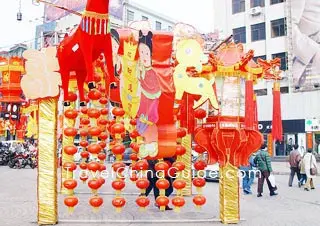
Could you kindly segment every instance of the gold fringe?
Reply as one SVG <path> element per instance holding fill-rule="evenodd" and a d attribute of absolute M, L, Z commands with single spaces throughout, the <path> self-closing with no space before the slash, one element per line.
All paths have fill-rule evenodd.
<path fill-rule="evenodd" d="M 47 224 L 56 224 L 58 219 L 57 210 L 57 157 L 56 153 L 57 147 L 57 139 L 56 135 L 57 125 L 57 98 L 48 98 L 50 99 L 41 100 L 39 104 L 39 133 L 38 174 L 38 225 Z"/>
<path fill-rule="evenodd" d="M 191 134 L 187 134 L 183 139 L 182 137 L 182 146 L 186 148 L 186 153 L 182 156 L 181 161 L 185 164 L 185 168 L 181 173 L 179 176 L 186 182 L 186 185 L 184 189 L 182 189 L 182 195 L 184 196 L 188 196 L 192 195 L 192 182 L 191 173 L 192 175 L 191 168 L 191 154 L 192 150 L 191 145 Z"/>

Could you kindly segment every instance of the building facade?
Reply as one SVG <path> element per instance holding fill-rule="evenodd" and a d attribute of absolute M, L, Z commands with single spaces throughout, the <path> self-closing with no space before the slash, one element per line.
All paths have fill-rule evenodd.
<path fill-rule="evenodd" d="M 301 152 L 307 149 L 307 145 L 311 148 L 318 152 L 318 146 L 320 142 L 320 125 L 308 126 L 309 121 L 316 123 L 320 121 L 320 105 L 318 101 L 320 97 L 320 90 L 318 85 L 314 84 L 312 89 L 302 91 L 293 85 L 291 68 L 292 62 L 291 56 L 292 50 L 290 42 L 291 37 L 290 0 L 227 0 L 223 1 L 215 0 L 215 28 L 221 31 L 221 36 L 226 37 L 232 33 L 235 43 L 243 43 L 246 50 L 253 49 L 255 52 L 255 58 L 272 59 L 276 57 L 281 58 L 281 68 L 284 72 L 284 77 L 281 83 L 281 108 L 283 123 L 283 142 L 277 142 L 273 145 L 275 156 L 283 156 L 288 154 L 294 143 L 299 144 Z M 267 134 L 271 132 L 272 110 L 272 105 L 273 101 L 272 94 L 273 83 L 269 81 L 260 81 L 255 87 L 255 91 L 257 96 L 258 110 L 259 128 L 267 140 Z M 310 137 L 310 132 L 312 137 L 312 145 L 308 144 L 307 137 Z"/>

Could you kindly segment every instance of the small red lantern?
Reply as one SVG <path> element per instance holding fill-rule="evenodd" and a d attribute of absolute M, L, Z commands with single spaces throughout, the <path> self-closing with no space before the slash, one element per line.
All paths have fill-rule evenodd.
<path fill-rule="evenodd" d="M 102 131 L 101 132 L 100 128 L 96 127 L 92 127 L 88 129 L 90 130 L 88 131 L 91 136 L 96 136 L 96 137 L 100 135 Z"/>
<path fill-rule="evenodd" d="M 108 103 L 108 99 L 104 97 L 102 97 L 99 99 L 99 103 L 103 105 L 107 104 Z"/>
<path fill-rule="evenodd" d="M 138 179 L 138 177 L 136 173 L 135 172 L 131 172 L 130 179 L 132 182 L 136 182 Z M 132 169 L 134 170 L 134 166 Z"/>
<path fill-rule="evenodd" d="M 96 155 L 100 153 L 102 149 L 100 145 L 96 144 L 90 144 L 87 149 L 90 153 Z"/>
<path fill-rule="evenodd" d="M 96 119 L 100 117 L 100 111 L 96 109 L 92 108 L 88 109 L 88 116 L 91 118 L 95 118 Z"/>
<path fill-rule="evenodd" d="M 156 202 L 158 206 L 159 206 L 161 211 L 165 211 L 166 206 L 168 206 L 169 202 L 169 201 L 168 197 L 164 196 L 159 196 L 158 198 L 157 196 Z"/>
<path fill-rule="evenodd" d="M 101 185 L 101 187 L 104 183 L 105 185 L 105 179 L 101 177 L 97 179 Z"/>
<path fill-rule="evenodd" d="M 101 115 L 107 115 L 109 111 L 107 108 L 104 108 L 100 110 Z"/>
<path fill-rule="evenodd" d="M 83 162 L 81 163 L 80 163 L 79 167 L 81 168 L 79 169 L 86 170 L 88 166 L 87 167 L 87 163 Z"/>
<path fill-rule="evenodd" d="M 74 128 L 69 127 L 64 129 L 64 133 L 66 136 L 70 136 L 73 137 L 77 135 L 77 130 Z"/>
<path fill-rule="evenodd" d="M 90 124 L 90 120 L 87 118 L 81 118 L 80 120 L 80 124 L 83 125 L 89 125 Z"/>
<path fill-rule="evenodd" d="M 86 107 L 82 107 L 81 110 L 82 115 L 83 114 L 87 114 L 88 113 L 88 109 Z"/>
<path fill-rule="evenodd" d="M 123 124 L 121 123 L 116 123 L 112 125 L 111 128 L 111 134 L 116 134 L 116 136 L 125 132 L 125 128 Z M 120 137 L 118 136 L 120 138 L 121 138 L 121 134 Z"/>
<path fill-rule="evenodd" d="M 164 196 L 165 194 L 165 190 L 169 188 L 170 184 L 168 180 L 163 178 L 158 180 L 157 179 L 156 186 L 159 190 L 160 194 L 159 192 L 160 196 Z"/>
<path fill-rule="evenodd" d="M 74 196 L 68 196 L 70 197 L 66 197 L 64 200 L 64 204 L 68 207 L 68 211 L 70 215 L 74 210 L 74 208 L 78 203 L 78 198 Z"/>
<path fill-rule="evenodd" d="M 85 137 L 88 136 L 88 129 L 84 128 L 80 130 L 80 135 L 81 137 Z"/>
<path fill-rule="evenodd" d="M 69 195 L 73 194 L 73 190 L 77 187 L 77 181 L 72 179 L 67 179 L 69 180 L 65 180 L 63 183 L 64 186 L 67 190 L 68 188 L 68 193 Z"/>
<path fill-rule="evenodd" d="M 185 154 L 186 152 L 186 148 L 181 145 L 177 145 L 176 148 L 176 154 L 177 156 L 181 156 Z"/>
<path fill-rule="evenodd" d="M 64 114 L 66 118 L 71 119 L 76 119 L 78 115 L 77 111 L 73 109 L 69 109 L 67 110 L 66 110 Z"/>
<path fill-rule="evenodd" d="M 106 154 L 104 153 L 99 153 L 98 156 L 99 161 L 100 159 L 100 163 L 103 163 L 104 162 L 106 158 Z M 100 143 L 99 142 L 99 144 L 100 144 Z"/>
<path fill-rule="evenodd" d="M 97 194 L 97 191 L 102 185 L 100 181 L 96 179 L 92 179 L 94 180 L 89 180 L 88 183 L 89 188 L 91 189 L 93 194 Z"/>
<path fill-rule="evenodd" d="M 129 134 L 132 139 L 136 139 L 139 135 L 138 131 L 136 130 L 134 130 Z"/>
<path fill-rule="evenodd" d="M 136 153 L 132 153 L 130 156 L 130 161 L 131 159 L 133 164 L 134 163 L 138 160 L 138 155 Z"/>
<path fill-rule="evenodd" d="M 89 152 L 85 151 L 81 152 L 80 154 L 82 158 L 83 159 L 85 159 L 89 158 Z"/>
<path fill-rule="evenodd" d="M 102 171 L 106 170 L 106 166 L 102 164 L 101 163 L 100 168 L 99 170 Z"/>
<path fill-rule="evenodd" d="M 160 178 L 161 177 L 165 176 L 168 172 L 170 166 L 169 166 L 167 162 L 161 161 L 162 162 L 158 162 L 155 166 L 155 170 L 159 173 Z"/>
<path fill-rule="evenodd" d="M 184 198 L 180 196 L 177 196 L 172 199 L 172 203 L 174 206 L 174 211 L 176 212 L 180 212 L 180 208 L 184 206 L 185 204 L 185 200 Z"/>
<path fill-rule="evenodd" d="M 68 155 L 73 155 L 77 153 L 77 151 L 78 151 L 76 146 L 65 146 L 64 148 L 64 152 Z"/>
<path fill-rule="evenodd" d="M 197 160 L 194 164 L 194 168 L 199 171 L 200 170 L 204 170 L 207 166 L 206 162 L 202 160 Z"/>
<path fill-rule="evenodd" d="M 130 121 L 130 125 L 135 126 L 137 125 L 137 123 L 135 119 L 131 119 Z"/>
<path fill-rule="evenodd" d="M 118 180 L 120 179 L 113 181 L 112 183 L 112 187 L 115 191 L 116 189 L 116 195 L 120 195 L 122 190 L 122 188 L 123 190 L 125 186 L 125 182 L 122 180 Z"/>
<path fill-rule="evenodd" d="M 75 163 L 73 162 L 65 162 L 63 165 L 64 170 L 74 172 L 72 171 L 76 170 L 77 167 Z"/>
<path fill-rule="evenodd" d="M 149 207 L 150 201 L 146 196 L 141 196 L 136 199 L 136 203 L 140 208 L 138 209 L 142 210 L 145 210 L 148 205 Z"/>
<path fill-rule="evenodd" d="M 79 143 L 81 147 L 86 148 L 89 144 L 90 143 L 86 140 L 81 140 L 83 141 L 79 141 L 81 142 Z"/>
<path fill-rule="evenodd" d="M 177 136 L 178 138 L 182 138 L 186 136 L 187 133 L 185 129 L 183 128 L 178 128 L 177 132 Z"/>
<path fill-rule="evenodd" d="M 139 170 L 145 171 L 148 170 L 149 166 L 148 162 L 146 162 L 148 161 L 144 159 L 139 161 L 135 164 L 136 169 Z"/>
<path fill-rule="evenodd" d="M 76 101 L 77 99 L 77 95 L 76 94 L 72 92 L 68 92 L 68 100 L 72 102 Z"/>
<path fill-rule="evenodd" d="M 201 120 L 205 118 L 207 114 L 205 110 L 200 108 L 198 109 L 194 112 L 196 114 L 194 114 L 197 119 L 201 119 Z"/>
<path fill-rule="evenodd" d="M 100 132 L 99 138 L 102 140 L 106 140 L 108 138 L 108 134 L 106 132 L 102 132 L 101 134 Z"/>
<path fill-rule="evenodd" d="M 174 162 L 172 166 L 174 169 L 175 167 L 177 171 L 183 171 L 185 168 L 185 164 L 183 162 L 179 161 L 175 162 Z"/>
<path fill-rule="evenodd" d="M 122 158 L 122 155 L 125 151 L 125 146 L 121 144 L 122 145 L 115 145 L 114 148 L 113 146 L 111 150 L 114 155 L 116 155 L 116 158 L 119 162 Z"/>
<path fill-rule="evenodd" d="M 196 152 L 200 154 L 204 154 L 202 153 L 206 152 L 206 149 L 201 146 L 197 144 L 194 149 L 195 149 Z"/>
<path fill-rule="evenodd" d="M 126 202 L 124 198 L 122 197 L 117 197 L 112 200 L 112 205 L 116 208 L 116 212 L 118 213 L 121 212 L 122 208 L 125 206 Z"/>
<path fill-rule="evenodd" d="M 203 178 L 194 178 L 193 180 L 193 184 L 196 188 L 198 193 L 201 194 L 202 190 L 202 187 L 204 187 L 206 183 L 205 179 Z"/>
<path fill-rule="evenodd" d="M 99 125 L 103 125 L 104 126 L 108 124 L 108 120 L 101 118 L 99 120 L 98 118 L 98 123 Z"/>
<path fill-rule="evenodd" d="M 100 170 L 100 164 L 96 162 L 90 162 L 88 165 L 88 169 L 91 171 L 95 172 Z"/>
<path fill-rule="evenodd" d="M 80 180 L 82 180 L 84 184 L 85 184 L 89 177 L 88 176 L 86 172 L 82 172 L 82 174 L 80 176 Z"/>
<path fill-rule="evenodd" d="M 126 166 L 123 162 L 116 162 L 112 164 L 112 169 L 113 167 L 114 172 L 122 173 L 125 169 L 125 165 Z"/>
<path fill-rule="evenodd" d="M 206 198 L 202 195 L 196 195 L 193 199 L 193 203 L 195 204 L 197 209 L 200 209 L 206 202 Z"/>
<path fill-rule="evenodd" d="M 93 196 L 95 197 L 91 197 L 89 201 L 89 204 L 93 207 L 93 211 L 96 212 L 97 212 L 102 205 L 103 204 L 103 200 L 102 198 L 98 196 Z"/>
<path fill-rule="evenodd" d="M 182 188 L 183 190 L 186 186 L 186 182 L 184 180 L 178 179 L 173 182 L 173 186 L 177 191 L 177 195 L 180 196 L 182 195 Z"/>
<path fill-rule="evenodd" d="M 123 117 L 125 114 L 125 112 L 122 108 L 116 107 L 114 109 L 113 107 L 112 113 L 113 115 L 119 117 Z"/>
<path fill-rule="evenodd" d="M 141 178 L 137 180 L 136 183 L 137 188 L 139 188 L 142 194 L 145 194 L 146 193 L 146 189 L 149 187 L 150 183 L 148 179 L 144 178 Z"/>
<path fill-rule="evenodd" d="M 95 90 L 90 90 L 88 94 L 89 99 L 92 100 L 98 100 L 100 99 L 102 95 L 98 90 L 94 89 Z"/>
<path fill-rule="evenodd" d="M 94 81 L 97 83 L 101 82 L 101 80 L 102 80 L 100 75 L 99 74 L 95 74 L 94 77 Z"/>

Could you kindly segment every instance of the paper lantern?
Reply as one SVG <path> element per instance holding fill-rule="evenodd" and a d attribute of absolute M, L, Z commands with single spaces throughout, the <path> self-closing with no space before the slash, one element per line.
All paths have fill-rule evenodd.
<path fill-rule="evenodd" d="M 95 172 L 100 170 L 100 164 L 96 162 L 90 162 L 88 165 L 88 169 L 91 171 Z"/>
<path fill-rule="evenodd" d="M 69 127 L 65 129 L 64 130 L 64 134 L 67 136 L 73 137 L 77 135 L 77 130 L 74 128 Z"/>
<path fill-rule="evenodd" d="M 93 207 L 93 211 L 96 212 L 97 212 L 102 205 L 103 204 L 103 200 L 102 198 L 98 196 L 93 196 L 95 197 L 91 197 L 89 201 L 89 204 Z"/>
<path fill-rule="evenodd" d="M 88 185 L 91 190 L 93 194 L 97 194 L 97 191 L 102 185 L 100 181 L 96 179 L 93 179 L 88 181 Z"/>
<path fill-rule="evenodd" d="M 197 160 L 194 164 L 194 168 L 199 171 L 200 170 L 204 170 L 207 166 L 206 162 L 202 160 Z"/>
<path fill-rule="evenodd" d="M 169 204 L 169 200 L 168 197 L 164 196 L 158 196 L 156 200 L 157 205 L 160 207 L 160 211 L 165 211 L 166 206 Z"/>
<path fill-rule="evenodd" d="M 90 127 L 88 131 L 91 136 L 96 136 L 96 137 L 100 135 L 102 131 L 101 130 L 100 128 L 96 127 Z"/>
<path fill-rule="evenodd" d="M 172 200 L 172 204 L 174 205 L 174 211 L 176 212 L 180 212 L 181 206 L 182 208 L 185 204 L 185 201 L 183 197 L 179 196 L 176 197 L 175 196 Z"/>
<path fill-rule="evenodd" d="M 83 162 L 79 164 L 80 169 L 85 170 L 88 168 L 87 163 Z"/>
<path fill-rule="evenodd" d="M 207 151 L 206 150 L 206 149 L 197 144 L 194 149 L 197 153 L 202 154 Z"/>
<path fill-rule="evenodd" d="M 124 198 L 122 197 L 117 197 L 112 200 L 112 205 L 116 208 L 116 212 L 118 213 L 121 212 L 122 208 L 125 206 L 126 202 Z"/>
<path fill-rule="evenodd" d="M 76 146 L 65 146 L 64 148 L 64 152 L 68 155 L 73 155 L 77 153 L 77 151 L 78 151 Z"/>
<path fill-rule="evenodd" d="M 89 152 L 85 151 L 81 152 L 80 154 L 82 158 L 82 159 L 86 160 L 85 159 L 89 158 Z"/>
<path fill-rule="evenodd" d="M 86 148 L 89 144 L 90 143 L 86 140 L 81 140 L 83 141 L 79 141 L 81 142 L 79 143 L 81 147 Z M 80 133 L 80 135 L 81 135 L 81 134 Z"/>
<path fill-rule="evenodd" d="M 122 108 L 116 107 L 114 109 L 113 107 L 112 113 L 113 115 L 119 117 L 123 117 L 125 113 L 125 112 Z"/>
<path fill-rule="evenodd" d="M 205 179 L 203 178 L 194 178 L 192 182 L 193 182 L 193 184 L 196 188 L 198 193 L 201 194 L 202 190 L 202 187 L 204 187 L 206 183 Z"/>
<path fill-rule="evenodd" d="M 63 182 L 63 186 L 67 189 L 68 189 L 68 193 L 70 196 L 73 192 L 73 191 L 77 186 L 77 181 L 72 179 L 68 179 L 70 180 L 66 180 Z"/>
<path fill-rule="evenodd" d="M 195 111 L 195 116 L 196 118 L 201 120 L 205 118 L 207 114 L 205 110 L 200 108 Z"/>
<path fill-rule="evenodd" d="M 109 111 L 107 108 L 104 108 L 100 110 L 101 115 L 107 115 Z"/>
<path fill-rule="evenodd" d="M 112 182 L 112 187 L 115 191 L 116 189 L 116 195 L 120 195 L 122 190 L 122 188 L 123 190 L 125 186 L 125 182 L 122 180 L 116 180 Z"/>
<path fill-rule="evenodd" d="M 200 209 L 206 202 L 206 198 L 202 195 L 196 195 L 193 199 L 193 203 L 195 204 L 198 209 Z"/>
<path fill-rule="evenodd" d="M 102 140 L 106 140 L 108 138 L 108 134 L 105 132 L 101 132 L 99 136 L 100 139 Z"/>
<path fill-rule="evenodd" d="M 87 118 L 81 118 L 80 120 L 80 124 L 83 125 L 89 125 L 90 124 L 90 120 Z"/>
<path fill-rule="evenodd" d="M 150 183 L 148 179 L 145 178 L 141 178 L 137 180 L 136 183 L 137 188 L 141 189 L 140 190 L 141 194 L 145 194 L 146 193 L 146 189 L 149 187 Z"/>
<path fill-rule="evenodd" d="M 186 152 L 186 148 L 181 145 L 177 145 L 176 148 L 176 154 L 177 156 L 181 156 L 185 154 Z"/>
<path fill-rule="evenodd" d="M 92 154 L 96 155 L 100 153 L 102 149 L 100 145 L 98 144 L 90 144 L 87 148 L 88 151 Z"/>
<path fill-rule="evenodd" d="M 88 94 L 89 99 L 92 100 L 99 100 L 100 99 L 102 95 L 101 94 L 98 90 L 94 89 L 95 90 L 90 90 Z"/>
<path fill-rule="evenodd" d="M 185 168 L 185 164 L 184 163 L 180 161 L 177 161 L 173 163 L 172 167 L 175 168 L 176 168 L 177 171 L 183 171 Z"/>
<path fill-rule="evenodd" d="M 180 179 L 176 179 L 173 183 L 173 187 L 177 190 L 177 194 L 178 196 L 182 195 L 182 188 L 183 190 L 186 186 L 186 182 L 185 181 Z"/>
<path fill-rule="evenodd" d="M 88 108 L 84 107 L 81 108 L 81 113 L 83 114 L 87 114 L 88 112 Z"/>
<path fill-rule="evenodd" d="M 77 167 L 75 163 L 73 162 L 65 162 L 63 165 L 64 170 L 74 172 L 72 171 L 76 170 Z"/>
<path fill-rule="evenodd" d="M 88 109 L 88 116 L 91 118 L 95 118 L 95 119 L 99 118 L 101 114 L 99 110 L 97 109 L 92 108 Z"/>
<path fill-rule="evenodd" d="M 68 100 L 72 102 L 75 102 L 77 99 L 77 95 L 75 93 L 71 92 L 69 92 L 68 95 Z"/>
<path fill-rule="evenodd" d="M 64 204 L 68 207 L 68 211 L 70 215 L 74 210 L 74 208 L 78 203 L 78 198 L 74 196 L 68 196 L 70 197 L 66 197 L 64 200 Z"/>
<path fill-rule="evenodd" d="M 103 97 L 99 99 L 99 103 L 103 105 L 104 105 L 108 103 L 108 99 L 104 97 Z"/>
<path fill-rule="evenodd" d="M 136 203 L 140 208 L 138 209 L 143 210 L 145 210 L 148 205 L 149 207 L 150 201 L 146 196 L 140 196 L 136 199 Z"/>
<path fill-rule="evenodd" d="M 76 110 L 72 109 L 69 109 L 65 111 L 64 114 L 66 118 L 71 119 L 76 119 L 78 115 L 78 112 Z"/>

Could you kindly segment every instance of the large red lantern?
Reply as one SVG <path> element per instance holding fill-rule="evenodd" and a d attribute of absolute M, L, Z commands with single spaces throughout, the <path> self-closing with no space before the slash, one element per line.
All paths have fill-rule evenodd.
<path fill-rule="evenodd" d="M 207 114 L 205 110 L 200 108 L 195 111 L 195 116 L 196 118 L 201 120 L 205 118 Z"/>
<path fill-rule="evenodd" d="M 205 186 L 206 182 L 204 178 L 198 177 L 199 178 L 194 178 L 192 182 L 193 182 L 193 184 L 196 188 L 197 192 L 200 194 L 202 193 L 202 188 Z"/>
<path fill-rule="evenodd" d="M 89 109 L 88 110 L 88 116 L 91 118 L 95 118 L 96 119 L 100 117 L 100 111 L 97 109 L 91 108 Z"/>
<path fill-rule="evenodd" d="M 101 132 L 100 128 L 96 127 L 90 127 L 88 131 L 90 135 L 94 137 L 97 137 L 101 134 L 102 130 Z"/>
<path fill-rule="evenodd" d="M 122 108 L 116 107 L 112 109 L 112 114 L 117 117 L 123 117 L 125 114 L 125 112 Z"/>
<path fill-rule="evenodd" d="M 177 195 L 180 196 L 182 195 L 182 188 L 183 190 L 186 186 L 186 182 L 185 181 L 180 179 L 176 179 L 173 183 L 173 187 L 177 190 Z"/>
<path fill-rule="evenodd" d="M 106 105 L 108 103 L 108 99 L 104 97 L 102 97 L 99 99 L 99 103 L 103 105 Z"/>
<path fill-rule="evenodd" d="M 106 132 L 102 132 L 101 134 L 100 132 L 99 138 L 102 140 L 106 140 L 108 138 L 108 134 Z"/>
<path fill-rule="evenodd" d="M 100 170 L 100 164 L 97 162 L 90 162 L 88 165 L 88 169 L 91 171 L 95 172 Z"/>
<path fill-rule="evenodd" d="M 107 108 L 104 108 L 100 110 L 101 115 L 107 115 L 109 111 Z"/>
<path fill-rule="evenodd" d="M 68 100 L 71 102 L 75 102 L 77 99 L 77 95 L 73 92 L 68 92 Z"/>
<path fill-rule="evenodd" d="M 99 100 L 100 99 L 102 95 L 101 94 L 98 90 L 94 89 L 95 90 L 90 90 L 88 94 L 89 99 L 92 100 Z"/>
<path fill-rule="evenodd" d="M 80 154 L 83 160 L 87 160 L 85 159 L 89 158 L 89 152 L 85 151 L 81 152 Z"/>
<path fill-rule="evenodd" d="M 90 143 L 86 140 L 81 140 L 83 141 L 79 141 L 81 142 L 79 143 L 81 147 L 86 148 L 89 144 Z"/>

